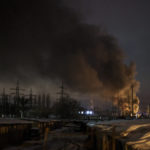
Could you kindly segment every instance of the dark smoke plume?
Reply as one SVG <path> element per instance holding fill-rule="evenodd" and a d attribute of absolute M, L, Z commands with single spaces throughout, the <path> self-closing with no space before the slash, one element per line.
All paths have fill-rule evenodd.
<path fill-rule="evenodd" d="M 98 93 L 102 95 L 112 95 L 129 87 L 133 83 L 137 84 L 134 78 L 135 74 L 135 68 L 134 64 L 127 66 L 124 62 L 124 55 L 122 50 L 119 46 L 117 40 L 112 36 L 93 25 L 84 24 L 78 15 L 73 11 L 63 5 L 62 1 L 58 0 L 15 0 L 11 1 L 7 0 L 2 0 L 1 3 L 0 15 L 1 19 L 0 28 L 0 52 L 1 50 L 0 59 L 0 80 L 10 82 L 18 78 L 28 84 L 34 84 L 35 79 L 51 80 L 56 79 L 63 80 L 68 87 L 73 91 L 84 93 Z"/>

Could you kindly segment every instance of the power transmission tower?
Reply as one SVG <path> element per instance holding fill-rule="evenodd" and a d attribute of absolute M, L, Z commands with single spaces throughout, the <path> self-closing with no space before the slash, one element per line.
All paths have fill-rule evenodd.
<path fill-rule="evenodd" d="M 44 93 L 42 96 L 42 107 L 45 108 L 46 102 L 46 97 Z"/>
<path fill-rule="evenodd" d="M 1 96 L 2 108 L 2 114 L 6 113 L 5 112 L 5 88 L 3 88 L 3 92 Z"/>
<path fill-rule="evenodd" d="M 8 95 L 6 95 L 5 90 L 5 88 L 3 88 L 3 92 L 1 96 L 1 100 L 2 104 L 1 102 L 2 106 L 2 114 L 5 115 L 7 114 L 5 113 L 7 113 L 9 108 L 8 107 Z"/>
<path fill-rule="evenodd" d="M 50 108 L 50 102 L 51 104 L 50 99 L 50 95 L 48 93 L 46 96 L 46 107 L 49 108 Z"/>
<path fill-rule="evenodd" d="M 60 88 L 60 92 L 56 93 L 59 95 L 60 95 L 60 96 L 59 100 L 63 100 L 65 96 L 69 95 L 66 93 L 65 92 L 65 88 L 62 80 L 62 83 L 60 87 L 58 88 Z"/>
<path fill-rule="evenodd" d="M 25 89 L 21 89 L 19 85 L 19 81 L 17 81 L 17 83 L 16 88 L 11 88 L 10 90 L 14 91 L 16 92 L 11 94 L 15 95 L 14 98 L 14 102 L 16 110 L 17 111 L 18 111 L 20 103 L 20 96 L 25 94 L 20 93 L 20 91 L 25 91 Z"/>
<path fill-rule="evenodd" d="M 32 109 L 33 105 L 33 102 L 35 102 L 36 96 L 37 95 L 33 95 L 33 92 L 31 88 L 29 93 L 30 94 L 25 96 L 28 96 L 29 103 Z"/>
<path fill-rule="evenodd" d="M 38 98 L 38 108 L 41 108 L 41 95 L 39 93 Z"/>

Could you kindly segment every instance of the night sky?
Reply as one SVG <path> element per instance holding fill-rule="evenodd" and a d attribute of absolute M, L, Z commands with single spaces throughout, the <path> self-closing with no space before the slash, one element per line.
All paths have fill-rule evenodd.
<path fill-rule="evenodd" d="M 135 61 L 137 70 L 137 74 L 136 78 L 140 81 L 140 89 L 139 94 L 142 99 L 143 102 L 149 101 L 150 97 L 149 93 L 150 83 L 150 72 L 149 68 L 150 64 L 150 46 L 149 42 L 150 38 L 150 21 L 149 17 L 150 11 L 149 7 L 150 5 L 150 1 L 148 0 L 140 1 L 142 0 L 124 0 L 126 1 L 120 0 L 112 0 L 114 1 L 108 0 L 70 0 L 66 0 L 67 3 L 81 13 L 84 17 L 86 22 L 90 24 L 95 24 L 105 29 L 110 33 L 114 35 L 118 40 L 126 55 L 126 64 L 130 61 Z"/>
<path fill-rule="evenodd" d="M 150 63 L 148 48 L 150 48 L 149 41 L 150 26 L 149 13 L 149 6 L 150 2 L 147 0 L 143 1 L 139 0 L 133 1 L 128 0 L 124 1 L 116 0 L 92 0 L 64 0 L 63 4 L 58 0 L 54 0 L 50 1 L 46 0 L 42 1 L 36 0 L 29 1 L 29 0 L 24 1 L 17 0 L 11 1 L 2 0 L 1 5 L 0 16 L 1 20 L 0 29 L 0 48 L 1 52 L 0 59 L 0 66 L 1 70 L 0 75 L 1 87 L 9 83 L 14 83 L 18 78 L 25 85 L 39 87 L 43 89 L 44 84 L 47 88 L 47 85 L 63 80 L 68 88 L 75 92 L 88 93 L 100 93 L 100 95 L 111 95 L 115 94 L 119 91 L 129 88 L 133 84 L 138 85 L 138 80 L 140 83 L 139 95 L 142 100 L 142 103 L 148 103 L 149 93 L 149 85 L 150 81 L 149 76 L 150 72 L 148 67 Z M 135 69 L 132 61 L 135 62 L 137 75 L 136 76 L 137 81 L 134 80 Z M 50 85 L 51 89 L 54 87 Z"/>

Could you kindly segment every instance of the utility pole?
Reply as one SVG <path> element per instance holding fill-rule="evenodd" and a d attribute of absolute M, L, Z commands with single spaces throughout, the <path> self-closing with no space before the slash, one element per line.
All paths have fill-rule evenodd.
<path fill-rule="evenodd" d="M 148 117 L 150 117 L 150 104 L 148 104 Z"/>
<path fill-rule="evenodd" d="M 129 114 L 127 115 L 130 115 L 131 111 L 131 104 L 130 99 L 131 99 L 130 95 L 130 91 L 128 91 L 128 102 Z"/>
<path fill-rule="evenodd" d="M 133 106 L 134 94 L 134 85 L 132 83 L 131 88 L 132 98 L 131 105 L 131 109 L 132 117 L 134 113 Z"/>
<path fill-rule="evenodd" d="M 118 118 L 120 115 L 120 96 L 118 92 L 118 105 L 117 103 L 118 107 Z"/>

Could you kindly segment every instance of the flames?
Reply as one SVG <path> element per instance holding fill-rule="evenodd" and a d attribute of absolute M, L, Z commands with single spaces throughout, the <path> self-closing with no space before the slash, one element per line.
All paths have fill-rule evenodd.
<path fill-rule="evenodd" d="M 137 91 L 135 91 L 137 90 L 133 91 L 133 99 L 132 96 L 132 92 L 130 88 L 124 92 L 121 91 L 118 95 L 115 95 L 113 102 L 114 106 L 116 106 L 119 110 L 119 115 L 123 116 L 127 116 L 136 115 L 139 111 L 139 107 L 140 101 L 137 95 L 136 94 Z M 132 112 L 132 106 L 133 108 L 133 115 Z"/>
<path fill-rule="evenodd" d="M 128 99 L 120 99 L 121 102 L 119 102 L 120 104 L 119 103 L 119 108 L 122 116 L 123 114 L 124 116 L 127 115 L 131 115 L 132 113 L 132 104 L 131 99 L 129 102 Z M 133 100 L 133 115 L 137 114 L 139 110 L 139 99 L 136 95 Z"/>

